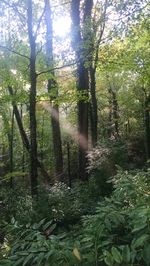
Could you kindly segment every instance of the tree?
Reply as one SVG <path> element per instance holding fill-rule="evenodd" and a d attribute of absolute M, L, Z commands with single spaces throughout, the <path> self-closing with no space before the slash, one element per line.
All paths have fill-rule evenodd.
<path fill-rule="evenodd" d="M 62 180 L 63 172 L 63 163 L 62 146 L 61 135 L 59 119 L 59 107 L 57 103 L 52 103 L 57 99 L 58 95 L 58 84 L 57 84 L 54 70 L 52 70 L 50 74 L 51 77 L 48 79 L 48 83 L 47 88 L 49 94 L 51 107 L 51 123 L 52 127 L 53 143 L 54 150 L 55 164 L 55 171 L 56 179 L 61 180 Z M 46 59 L 47 67 L 54 69 L 53 46 L 53 30 L 52 19 L 51 8 L 49 0 L 45 0 L 45 11 L 46 31 Z"/>
<path fill-rule="evenodd" d="M 91 133 L 92 144 L 94 148 L 97 142 L 98 132 L 97 133 L 98 127 L 98 108 L 97 104 L 96 87 L 96 72 L 98 64 L 99 59 L 100 47 L 101 42 L 102 42 L 106 24 L 107 20 L 107 10 L 109 6 L 109 2 L 110 1 L 106 0 L 105 1 L 101 1 L 101 3 L 96 2 L 98 3 L 93 7 L 95 8 L 94 15 L 90 21 L 90 27 L 88 28 L 87 37 L 89 40 L 88 35 L 90 36 L 89 59 L 89 85 L 90 89 L 89 92 L 91 97 L 90 106 L 90 113 Z M 89 19 L 87 22 L 87 26 L 89 26 Z"/>
<path fill-rule="evenodd" d="M 87 97 L 86 101 L 85 98 L 81 98 L 78 102 L 78 120 L 79 154 L 79 175 L 82 180 L 87 180 L 87 171 L 86 173 L 87 161 L 86 155 L 88 148 L 88 105 L 89 107 L 88 101 L 89 81 L 88 70 L 88 66 L 86 65 L 87 61 L 87 52 L 88 52 L 85 46 L 85 37 L 84 32 L 86 24 L 86 20 L 91 17 L 91 12 L 93 4 L 92 0 L 88 1 L 84 1 L 84 6 L 82 11 L 81 8 L 81 2 L 80 0 L 76 1 L 72 0 L 71 5 L 72 30 L 72 44 L 74 51 L 75 49 L 77 64 L 77 88 L 79 92 L 80 92 L 82 97 Z"/>
<path fill-rule="evenodd" d="M 38 176 L 37 163 L 37 143 L 36 122 L 36 85 L 37 81 L 36 70 L 36 38 L 33 32 L 33 13 L 32 0 L 28 0 L 27 3 L 27 21 L 28 33 L 30 48 L 30 98 L 30 111 L 29 109 L 30 115 L 30 164 L 31 170 L 30 168 L 31 186 L 31 192 L 33 196 L 37 195 Z"/>

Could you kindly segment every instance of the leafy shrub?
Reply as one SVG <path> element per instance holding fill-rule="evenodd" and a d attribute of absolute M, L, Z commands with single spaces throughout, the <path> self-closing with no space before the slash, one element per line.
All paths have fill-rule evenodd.
<path fill-rule="evenodd" d="M 6 252 L 4 262 L 10 263 L 8 265 L 39 265 L 43 266 L 50 265 L 70 265 L 74 266 L 79 265 L 87 266 L 94 265 L 106 265 L 110 266 L 121 265 L 150 265 L 150 196 L 150 172 L 138 171 L 129 172 L 120 170 L 117 174 L 111 181 L 114 186 L 114 190 L 110 198 L 105 198 L 97 204 L 95 213 L 90 212 L 82 217 L 82 223 L 73 224 L 65 231 L 59 227 L 59 220 L 55 223 L 46 219 L 32 225 L 21 226 L 15 222 L 13 224 L 13 231 L 10 235 L 14 235 L 12 242 L 10 241 L 11 248 L 9 252 Z M 53 189 L 60 197 L 59 187 Z M 64 188 L 64 192 L 62 192 L 61 196 L 64 196 L 69 191 Z M 83 191 L 80 201 L 83 196 L 84 199 L 85 188 Z M 69 219 L 65 222 L 69 224 Z"/>
<path fill-rule="evenodd" d="M 112 158 L 112 156 L 111 149 L 110 149 L 104 145 L 100 145 L 88 152 L 87 156 L 88 160 L 88 165 L 87 170 L 89 173 L 91 177 L 91 179 L 89 181 L 92 194 L 96 196 L 97 198 L 101 196 L 105 196 L 110 194 L 112 190 L 112 185 L 107 183 L 108 178 L 114 174 L 114 170 L 115 166 L 111 158 Z"/>
<path fill-rule="evenodd" d="M 79 240 L 84 244 L 82 246 L 84 257 L 87 263 L 90 261 L 91 265 L 103 263 L 107 265 L 150 265 L 150 260 L 149 256 L 150 248 L 150 201 L 149 194 L 150 196 L 149 182 L 150 172 L 132 172 L 130 173 L 121 171 L 114 177 L 113 181 L 115 189 L 110 199 L 106 198 L 103 202 L 99 203 L 96 210 L 96 214 L 89 216 L 85 216 L 83 220 L 84 227 L 83 233 Z"/>
<path fill-rule="evenodd" d="M 93 206 L 95 202 L 90 193 L 90 188 L 89 184 L 85 184 L 83 185 L 81 181 L 80 183 L 78 180 L 78 182 L 74 184 L 73 188 L 69 188 L 68 186 L 63 183 L 55 183 L 53 187 L 50 188 L 48 196 L 49 207 L 50 207 L 52 215 L 51 218 L 57 222 L 61 222 L 65 225 L 74 223 L 77 221 L 79 221 L 82 215 L 90 212 L 92 207 Z"/>
<path fill-rule="evenodd" d="M 54 266 L 61 265 L 76 265 L 77 262 L 80 261 L 80 257 L 74 254 L 74 250 L 73 245 L 74 244 L 70 245 L 71 241 L 68 242 L 65 234 L 60 234 L 57 236 L 53 234 L 53 232 L 57 226 L 51 221 L 46 222 L 45 219 L 38 223 L 31 225 L 26 225 L 26 227 L 20 225 L 13 219 L 13 224 L 9 227 L 16 236 L 16 239 L 11 250 L 9 254 L 9 258 L 1 260 L 0 265 L 15 266 L 20 266 L 41 265 L 46 266 L 50 265 Z"/>
<path fill-rule="evenodd" d="M 1 205 L 3 206 L 1 209 L 1 214 L 4 220 L 8 222 L 9 222 L 14 215 L 15 219 L 25 223 L 29 222 L 30 214 L 32 211 L 32 200 L 30 195 L 30 191 L 26 190 L 27 189 L 21 188 L 16 186 L 12 191 L 10 188 L 9 190 L 7 186 L 0 190 L 0 197 Z"/>

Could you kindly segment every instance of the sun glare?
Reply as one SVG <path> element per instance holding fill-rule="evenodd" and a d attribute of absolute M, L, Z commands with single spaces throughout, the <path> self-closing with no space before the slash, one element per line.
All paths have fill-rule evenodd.
<path fill-rule="evenodd" d="M 53 21 L 54 33 L 56 36 L 63 37 L 63 38 L 67 36 L 70 31 L 71 23 L 71 19 L 69 17 L 65 16 L 63 17 L 59 17 L 61 18 L 55 19 L 54 23 Z"/>

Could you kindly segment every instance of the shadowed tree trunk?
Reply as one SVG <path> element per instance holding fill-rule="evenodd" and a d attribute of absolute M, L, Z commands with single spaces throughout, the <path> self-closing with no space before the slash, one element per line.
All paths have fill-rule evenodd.
<path fill-rule="evenodd" d="M 101 8 L 100 15 L 96 13 L 95 14 L 93 18 L 91 20 L 91 6 L 88 7 L 89 12 L 88 17 L 89 32 L 88 35 L 90 35 L 90 44 L 88 56 L 89 58 L 89 72 L 90 84 L 89 82 L 90 88 L 90 94 L 91 98 L 90 107 L 90 116 L 91 132 L 92 146 L 95 147 L 97 143 L 98 133 L 97 134 L 98 126 L 97 102 L 96 91 L 96 72 L 98 63 L 99 51 L 100 44 L 102 40 L 103 34 L 105 29 L 106 19 L 106 13 L 108 5 L 108 0 L 106 0 L 102 3 L 101 4 Z M 97 23 L 96 18 L 98 16 L 99 16 L 99 20 Z"/>
<path fill-rule="evenodd" d="M 77 88 L 81 96 L 86 97 L 88 100 L 89 83 L 88 66 L 86 66 L 87 60 L 88 49 L 86 49 L 86 45 L 85 40 L 86 40 L 87 32 L 86 27 L 85 27 L 88 19 L 91 15 L 91 11 L 93 4 L 93 0 L 85 0 L 83 4 L 83 10 L 81 10 L 81 0 L 72 0 L 71 5 L 72 32 L 72 44 L 74 51 L 75 49 L 77 64 Z M 88 179 L 87 170 L 86 172 L 87 163 L 87 159 L 86 155 L 88 150 L 88 101 L 82 98 L 78 102 L 78 124 L 79 146 L 79 175 L 80 179 L 84 181 Z"/>
<path fill-rule="evenodd" d="M 114 120 L 115 128 L 115 132 L 118 139 L 119 136 L 119 125 L 118 121 L 119 117 L 118 112 L 118 102 L 116 97 L 116 93 L 113 92 L 112 94 L 113 100 L 113 112 Z"/>
<path fill-rule="evenodd" d="M 109 119 L 111 116 L 111 122 L 112 122 L 110 126 L 110 136 L 114 135 L 115 138 L 118 138 L 119 136 L 119 113 L 118 115 L 119 110 L 117 98 L 116 91 L 114 87 L 111 83 L 109 79 L 109 76 L 107 75 L 109 85 L 108 83 L 109 102 L 109 106 L 110 110 Z"/>
<path fill-rule="evenodd" d="M 25 153 L 24 144 L 22 147 L 22 170 L 24 173 L 25 169 Z M 23 125 L 23 106 L 21 103 L 20 115 L 21 121 Z"/>
<path fill-rule="evenodd" d="M 55 167 L 55 171 L 56 179 L 60 180 L 61 182 L 63 179 L 63 159 L 62 148 L 61 133 L 59 119 L 59 107 L 57 103 L 52 104 L 54 103 L 51 102 L 56 100 L 58 96 L 58 85 L 55 78 L 55 72 L 51 70 L 51 74 L 52 78 L 48 79 L 48 83 L 47 88 L 50 96 L 51 110 L 51 123 L 52 127 L 53 145 L 54 149 Z M 45 0 L 45 11 L 46 31 L 46 47 L 47 67 L 53 68 L 54 59 L 53 56 L 53 31 L 52 18 L 50 2 L 49 0 Z"/>
<path fill-rule="evenodd" d="M 111 138 L 112 136 L 112 123 L 113 125 L 112 118 L 112 101 L 110 96 L 109 98 L 109 107 L 108 122 L 108 128 L 107 133 L 108 131 L 108 137 Z M 110 95 L 110 91 L 108 89 L 108 91 Z"/>
<path fill-rule="evenodd" d="M 40 158 L 41 156 L 41 161 L 43 164 L 44 153 L 43 149 L 44 151 L 44 132 L 45 118 L 44 113 L 42 116 L 42 126 L 41 139 L 41 153 L 40 151 L 41 155 Z"/>
<path fill-rule="evenodd" d="M 147 159 L 150 159 L 150 116 L 149 111 L 150 113 L 150 96 L 147 96 L 145 100 L 145 131 L 146 141 L 146 145 Z"/>
<path fill-rule="evenodd" d="M 35 37 L 33 33 L 33 23 L 32 4 L 32 0 L 28 0 L 27 3 L 27 21 L 28 33 L 30 48 L 30 94 L 29 98 L 30 102 L 30 108 L 29 112 L 30 116 L 30 170 L 31 186 L 31 190 L 32 196 L 37 196 L 38 192 L 37 186 L 38 184 L 38 180 L 37 159 L 37 142 L 36 121 L 36 85 L 37 81 L 36 70 L 36 46 Z"/>
<path fill-rule="evenodd" d="M 98 122 L 97 113 L 97 106 L 96 89 L 96 84 L 95 75 L 96 69 L 92 68 L 90 68 L 90 82 L 91 80 L 90 87 L 91 101 L 90 106 L 91 104 L 90 112 L 91 130 L 92 146 L 95 147 L 97 142 L 97 120 Z"/>
<path fill-rule="evenodd" d="M 13 157 L 13 148 L 14 132 L 14 110 L 12 110 L 11 125 L 10 135 L 9 146 L 9 150 L 10 156 L 9 154 L 10 158 L 10 173 L 13 173 L 14 168 Z M 10 179 L 10 188 L 13 188 L 13 176 L 11 176 Z"/>

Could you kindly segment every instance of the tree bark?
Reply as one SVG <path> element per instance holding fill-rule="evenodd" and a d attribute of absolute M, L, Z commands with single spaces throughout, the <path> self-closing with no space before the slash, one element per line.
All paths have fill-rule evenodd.
<path fill-rule="evenodd" d="M 79 100 L 78 103 L 78 122 L 79 142 L 79 175 L 80 179 L 84 181 L 88 179 L 88 175 L 86 169 L 87 165 L 87 161 L 88 141 L 88 102 L 84 100 Z M 87 97 L 88 99 L 88 91 L 89 87 L 88 78 L 88 72 L 84 67 L 83 63 L 81 63 L 80 65 L 79 63 L 78 72 L 79 76 L 78 81 L 78 89 L 81 93 L 82 91 L 82 95 Z"/>
<path fill-rule="evenodd" d="M 30 48 L 30 98 L 29 96 L 30 102 L 30 108 L 29 112 L 30 116 L 30 168 L 31 188 L 31 193 L 33 197 L 38 195 L 38 189 L 37 187 L 38 185 L 38 180 L 37 159 L 37 142 L 36 121 L 36 81 L 37 83 L 36 76 L 36 65 L 35 67 L 36 61 L 36 46 L 35 37 L 33 33 L 33 23 L 32 4 L 32 0 L 28 0 L 27 11 L 27 19 L 28 33 Z"/>
<path fill-rule="evenodd" d="M 76 0 L 72 0 L 71 5 L 72 32 L 72 45 L 74 50 L 75 50 L 77 62 L 77 88 L 79 92 L 80 92 L 82 96 L 86 96 L 88 100 L 88 96 L 89 86 L 88 65 L 86 68 L 87 57 L 86 59 L 87 55 L 88 52 L 86 48 L 86 44 L 85 42 L 86 36 L 87 34 L 84 35 L 84 26 L 86 26 L 86 22 L 90 15 L 91 9 L 93 4 L 92 0 L 87 1 L 87 0 L 84 1 L 84 8 L 82 12 L 81 13 L 80 6 L 81 1 L 80 0 L 74 1 Z M 86 170 L 87 164 L 87 157 L 86 157 L 88 149 L 88 103 L 89 102 L 84 99 L 80 99 L 79 101 L 78 99 L 78 124 L 79 146 L 79 175 L 80 179 L 84 181 L 88 179 L 88 175 Z M 82 20 L 81 18 L 81 14 L 83 14 Z M 83 34 L 81 34 L 82 29 L 83 30 Z M 82 27 L 81 23 L 83 23 Z"/>
<path fill-rule="evenodd" d="M 52 127 L 53 145 L 54 150 L 55 166 L 55 173 L 56 179 L 60 180 L 61 182 L 63 179 L 63 160 L 62 147 L 61 134 L 59 118 L 59 107 L 57 103 L 52 104 L 52 99 L 54 103 L 58 96 L 58 85 L 55 79 L 55 72 L 51 71 L 52 78 L 49 79 L 48 82 L 47 88 L 50 96 L 51 110 L 51 123 Z M 45 11 L 46 31 L 46 50 L 47 62 L 47 66 L 53 68 L 54 61 L 53 54 L 53 29 L 51 13 L 51 8 L 49 0 L 45 0 Z M 55 96 L 52 97 L 50 93 L 54 91 L 55 91 Z"/>

